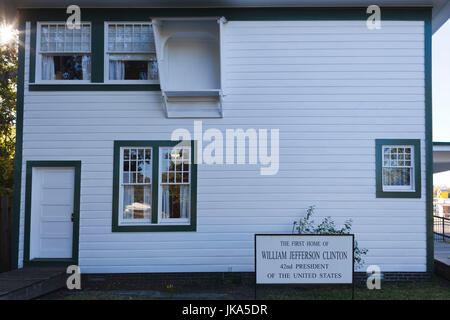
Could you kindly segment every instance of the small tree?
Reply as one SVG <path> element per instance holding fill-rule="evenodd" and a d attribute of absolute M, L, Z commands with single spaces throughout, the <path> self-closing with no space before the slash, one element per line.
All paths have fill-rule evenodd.
<path fill-rule="evenodd" d="M 309 206 L 306 211 L 306 215 L 298 220 L 293 222 L 293 226 L 292 233 L 305 234 L 350 234 L 352 226 L 352 221 L 351 219 L 344 221 L 344 226 L 340 229 L 336 227 L 335 222 L 329 217 L 324 218 L 320 223 L 316 225 L 312 219 L 312 215 L 314 214 L 315 206 Z M 354 260 L 355 268 L 358 269 L 364 265 L 364 260 L 362 260 L 362 256 L 367 254 L 368 249 L 358 247 L 358 243 L 355 239 L 354 248 Z"/>
<path fill-rule="evenodd" d="M 12 196 L 13 187 L 15 144 L 16 105 L 17 83 L 18 53 L 18 40 L 16 36 L 9 42 L 4 44 L 0 44 L 0 196 L 7 195 Z"/>

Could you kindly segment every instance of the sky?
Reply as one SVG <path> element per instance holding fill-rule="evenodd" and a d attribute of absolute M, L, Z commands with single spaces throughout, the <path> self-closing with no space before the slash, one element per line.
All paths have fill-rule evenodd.
<path fill-rule="evenodd" d="M 432 76 L 433 86 L 432 90 L 433 110 L 433 141 L 445 141 L 450 142 L 450 19 L 433 35 L 432 42 Z"/>
<path fill-rule="evenodd" d="M 433 104 L 433 141 L 450 142 L 450 19 L 433 35 L 432 42 L 432 70 L 433 92 L 432 96 Z M 434 186 L 450 186 L 450 171 L 446 171 L 438 174 L 433 174 Z"/>

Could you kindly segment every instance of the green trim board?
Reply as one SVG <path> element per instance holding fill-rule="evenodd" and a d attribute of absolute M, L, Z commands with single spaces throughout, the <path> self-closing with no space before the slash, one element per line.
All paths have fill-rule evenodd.
<path fill-rule="evenodd" d="M 24 237 L 24 266 L 62 266 L 74 264 L 78 265 L 79 239 L 80 203 L 81 173 L 81 161 L 49 161 L 27 161 L 26 168 L 26 180 L 25 203 L 25 214 Z M 32 172 L 35 167 L 44 168 L 55 168 L 70 167 L 75 169 L 74 184 L 74 190 L 73 213 L 74 214 L 73 227 L 72 258 L 70 259 L 60 259 L 42 258 L 30 260 L 30 241 L 31 219 L 32 184 Z"/>
<path fill-rule="evenodd" d="M 376 139 L 375 143 L 376 149 L 375 153 L 376 161 L 376 198 L 421 198 L 421 166 L 420 139 Z M 415 189 L 413 192 L 395 191 L 383 191 L 382 184 L 382 145 L 409 145 L 414 146 L 414 184 Z"/>
<path fill-rule="evenodd" d="M 25 32 L 26 26 L 22 14 L 19 17 L 19 41 L 18 64 L 17 89 L 16 114 L 16 141 L 15 148 L 14 171 L 14 183 L 13 206 L 12 226 L 11 247 L 11 269 L 13 270 L 18 268 L 19 253 L 20 217 L 21 193 L 22 168 L 23 144 L 23 121 L 24 99 L 25 49 L 24 45 L 25 41 Z"/>
<path fill-rule="evenodd" d="M 98 19 L 93 19 L 91 26 L 92 30 L 91 31 L 91 78 L 92 83 L 104 83 L 104 27 L 104 20 L 96 18 Z M 115 90 L 120 90 L 119 88 Z"/>
<path fill-rule="evenodd" d="M 434 239 L 433 226 L 434 222 L 433 211 L 433 150 L 432 127 L 432 24 L 431 26 L 432 14 L 429 9 L 424 20 L 424 38 L 425 44 L 424 48 L 425 78 L 425 147 L 426 187 L 426 236 L 427 258 L 427 272 L 433 272 L 434 268 Z"/>
<path fill-rule="evenodd" d="M 29 55 L 30 59 L 29 80 L 30 84 L 35 82 L 36 70 L 36 53 L 37 23 L 36 21 L 32 21 L 30 25 L 30 51 Z"/>
<path fill-rule="evenodd" d="M 195 159 L 196 144 L 194 140 L 188 141 L 156 140 L 148 141 L 131 140 L 133 141 L 114 141 L 113 186 L 112 221 L 112 232 L 157 232 L 180 231 L 196 231 L 197 219 L 197 165 Z M 172 147 L 181 144 L 188 144 L 191 148 L 191 194 L 190 223 L 187 225 L 158 225 L 158 212 L 159 172 L 159 147 Z M 120 149 L 123 147 L 152 147 L 152 202 L 151 225 L 119 225 L 119 205 L 120 201 L 119 197 L 120 191 L 120 165 L 121 161 L 120 156 Z"/>
<path fill-rule="evenodd" d="M 160 91 L 160 84 L 141 84 L 143 85 L 135 84 L 29 84 L 29 91 Z"/>
<path fill-rule="evenodd" d="M 433 146 L 450 146 L 450 142 L 433 142 Z"/>
<path fill-rule="evenodd" d="M 366 20 L 369 15 L 366 12 L 368 6 L 362 6 L 358 7 L 258 7 L 210 8 L 94 8 L 81 8 L 81 20 L 86 21 L 145 21 L 155 17 L 225 17 L 229 20 L 252 21 L 268 21 L 305 20 L 309 21 L 316 20 Z M 425 20 L 432 7 L 421 6 L 415 7 L 397 7 L 390 6 L 386 7 L 381 7 L 382 20 Z M 26 21 L 65 21 L 69 15 L 66 12 L 65 8 L 42 8 L 38 9 L 28 8 L 19 9 Z"/>

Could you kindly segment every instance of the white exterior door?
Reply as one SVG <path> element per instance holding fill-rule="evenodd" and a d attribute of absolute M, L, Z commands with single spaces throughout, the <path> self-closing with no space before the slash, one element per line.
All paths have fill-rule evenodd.
<path fill-rule="evenodd" d="M 43 258 L 72 258 L 73 230 L 73 226 L 72 215 L 74 211 L 74 192 L 75 168 L 65 168 L 35 167 L 32 171 L 31 217 L 30 236 L 30 259 Z"/>

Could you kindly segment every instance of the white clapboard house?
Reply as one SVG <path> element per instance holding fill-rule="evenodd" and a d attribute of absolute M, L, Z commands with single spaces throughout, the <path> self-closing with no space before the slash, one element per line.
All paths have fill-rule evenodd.
<path fill-rule="evenodd" d="M 303 216 L 307 207 L 315 204 L 317 218 L 331 216 L 339 226 L 347 219 L 353 219 L 353 231 L 361 247 L 367 248 L 366 265 L 378 264 L 383 272 L 431 272 L 433 263 L 432 218 L 431 56 L 431 39 L 435 20 L 448 13 L 447 1 L 378 1 L 381 7 L 381 28 L 366 12 L 369 1 L 221 1 L 212 6 L 209 1 L 168 1 L 164 8 L 161 1 L 80 1 L 81 21 L 71 30 L 65 5 L 71 1 L 19 1 L 20 48 L 17 117 L 17 147 L 12 259 L 13 268 L 78 264 L 84 273 L 250 272 L 254 270 L 254 233 L 291 233 L 293 221 Z"/>

